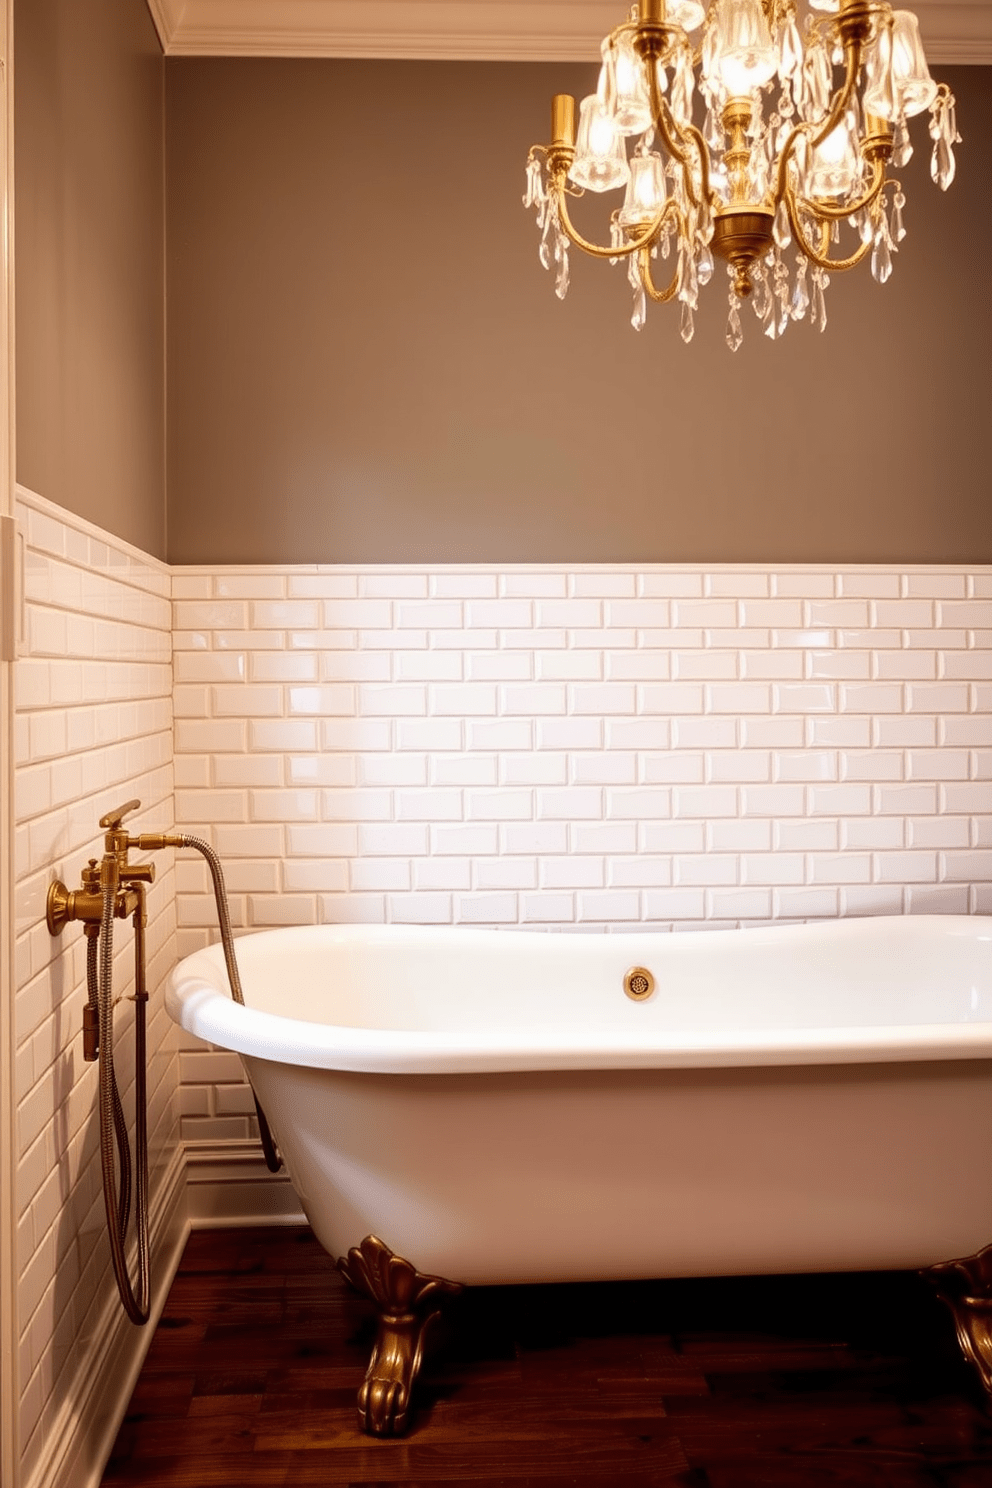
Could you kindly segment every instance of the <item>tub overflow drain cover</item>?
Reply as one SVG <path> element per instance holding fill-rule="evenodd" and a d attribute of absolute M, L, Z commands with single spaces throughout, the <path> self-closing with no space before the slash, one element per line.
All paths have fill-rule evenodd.
<path fill-rule="evenodd" d="M 633 967 L 625 975 L 623 984 L 626 995 L 634 1001 L 643 1001 L 650 997 L 655 988 L 655 981 L 651 972 L 644 967 Z"/>

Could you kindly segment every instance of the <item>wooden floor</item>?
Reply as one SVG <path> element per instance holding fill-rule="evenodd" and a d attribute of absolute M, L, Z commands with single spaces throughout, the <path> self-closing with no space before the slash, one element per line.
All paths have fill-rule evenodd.
<path fill-rule="evenodd" d="M 308 1229 L 199 1231 L 191 1237 L 104 1477 L 105 1488 L 253 1488 L 257 1485 L 391 1485 L 395 1488 L 481 1484 L 534 1488 L 618 1484 L 697 1488 L 924 1488 L 992 1488 L 992 1421 L 983 1411 L 981 1393 L 958 1355 L 949 1316 L 915 1275 L 893 1274 L 468 1290 L 455 1306 L 444 1347 L 424 1366 L 414 1427 L 404 1440 L 379 1441 L 358 1433 L 354 1403 L 375 1332 L 372 1307 L 349 1291 Z"/>

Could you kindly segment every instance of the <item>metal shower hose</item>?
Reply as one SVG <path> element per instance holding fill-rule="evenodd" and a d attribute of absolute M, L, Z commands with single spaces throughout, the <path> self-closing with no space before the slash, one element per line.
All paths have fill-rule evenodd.
<path fill-rule="evenodd" d="M 98 1007 L 99 1025 L 98 1075 L 101 1163 L 105 1207 L 114 1273 L 125 1312 L 134 1324 L 147 1323 L 150 1309 L 150 1269 L 149 1262 L 146 1030 L 147 991 L 144 984 L 144 887 L 135 917 L 135 1202 L 137 1245 L 137 1296 L 130 1280 L 125 1251 L 132 1192 L 132 1162 L 127 1129 L 116 1077 L 113 1054 L 113 925 L 116 897 L 115 877 L 106 866 L 101 875 L 102 911 L 99 941 L 99 971 L 96 938 L 87 940 L 87 986 L 89 1001 Z M 199 851 L 210 869 L 228 981 L 234 1001 L 244 1005 L 221 863 L 215 851 L 204 840 L 183 833 L 169 844 Z M 268 1169 L 274 1173 L 282 1166 L 266 1119 L 256 1097 L 255 1102 L 262 1148 Z M 115 1141 L 121 1186 L 118 1193 L 114 1157 Z"/>

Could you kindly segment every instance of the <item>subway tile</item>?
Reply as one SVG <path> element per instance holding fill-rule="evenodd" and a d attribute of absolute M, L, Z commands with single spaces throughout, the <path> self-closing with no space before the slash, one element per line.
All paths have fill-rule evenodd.
<path fill-rule="evenodd" d="M 777 919 L 804 919 L 835 918 L 838 912 L 839 891 L 835 888 L 805 886 L 801 887 L 778 887 L 773 890 L 773 913 Z"/>
<path fill-rule="evenodd" d="M 466 724 L 467 746 L 472 751 L 524 751 L 533 748 L 533 725 L 529 719 L 508 719 L 502 718 L 489 721 L 469 719 Z M 450 748 L 458 748 L 458 745 L 452 744 Z"/>
<path fill-rule="evenodd" d="M 648 853 L 702 853 L 706 847 L 705 838 L 706 828 L 703 823 L 676 820 L 647 822 L 640 825 L 639 836 L 641 849 Z M 604 850 L 617 852 L 632 851 L 630 847 L 604 848 Z"/>
<path fill-rule="evenodd" d="M 507 715 L 523 715 L 534 716 L 563 715 L 566 711 L 566 689 L 564 685 L 536 682 L 528 684 L 504 684 L 499 690 L 501 711 Z"/>
<path fill-rule="evenodd" d="M 614 888 L 656 888 L 670 886 L 672 879 L 672 867 L 670 857 L 644 854 L 630 857 L 613 857 L 608 862 L 609 887 Z"/>
<path fill-rule="evenodd" d="M 875 876 L 878 882 L 906 884 L 917 882 L 929 883 L 938 881 L 938 856 L 935 852 L 917 851 L 894 851 L 877 854 Z"/>
<path fill-rule="evenodd" d="M 393 607 L 391 601 L 369 598 L 328 598 L 323 601 L 322 626 L 327 629 L 372 631 L 377 630 L 389 630 L 393 623 Z"/>
<path fill-rule="evenodd" d="M 360 830 L 356 823 L 342 821 L 324 821 L 311 824 L 288 823 L 285 828 L 286 840 L 285 851 L 289 857 L 322 858 L 338 857 L 351 858 L 359 854 Z M 362 827 L 361 832 L 366 833 L 377 829 Z M 423 843 L 423 834 L 419 833 L 415 840 Z"/>
<path fill-rule="evenodd" d="M 769 886 L 784 886 L 804 883 L 806 879 L 806 857 L 802 852 L 748 852 L 743 854 L 740 861 L 740 880 L 742 884 Z"/>
<path fill-rule="evenodd" d="M 906 822 L 902 816 L 893 815 L 867 818 L 849 818 L 840 823 L 840 846 L 846 850 L 882 850 L 901 849 L 906 845 Z"/>
<path fill-rule="evenodd" d="M 357 693 L 359 711 L 367 716 L 411 717 L 427 714 L 427 687 L 410 684 L 398 684 L 394 686 L 377 686 L 370 684 L 358 684 Z"/>
<path fill-rule="evenodd" d="M 215 598 L 282 600 L 285 591 L 286 581 L 281 574 L 249 573 L 221 573 L 214 576 L 212 580 L 212 591 Z"/>
<path fill-rule="evenodd" d="M 512 855 L 561 855 L 569 850 L 569 829 L 563 821 L 537 821 L 527 823 L 506 823 L 500 825 L 496 839 L 498 846 L 491 849 L 491 853 L 497 851 Z"/>
<path fill-rule="evenodd" d="M 608 889 L 603 891 L 581 890 L 577 892 L 577 920 L 582 921 L 600 921 L 612 924 L 639 920 L 641 912 L 640 895 L 634 891 L 618 889 Z"/>
<path fill-rule="evenodd" d="M 704 853 L 699 855 L 678 855 L 672 859 L 672 882 L 677 885 L 707 886 L 714 885 L 730 885 L 738 883 L 739 865 L 736 855 L 722 855 L 710 853 Z"/>
<path fill-rule="evenodd" d="M 349 864 L 345 859 L 328 857 L 316 860 L 290 859 L 282 864 L 282 890 L 286 894 L 345 891 L 350 887 L 384 888 L 382 884 L 359 885 L 349 882 Z M 254 896 L 251 901 L 253 915 L 255 906 L 262 901 Z M 405 883 L 393 887 L 406 887 Z M 253 923 L 259 922 L 253 918 Z"/>
<path fill-rule="evenodd" d="M 362 823 L 358 829 L 357 855 L 384 856 L 388 857 L 425 855 L 428 850 L 428 828 L 426 824 L 412 823 Z M 448 827 L 435 830 L 451 832 L 455 828 Z"/>
<path fill-rule="evenodd" d="M 541 887 L 550 890 L 604 888 L 606 881 L 605 858 L 598 856 L 566 856 L 543 858 L 540 863 Z"/>
<path fill-rule="evenodd" d="M 673 788 L 671 795 L 671 814 L 678 818 L 695 817 L 706 818 L 719 817 L 732 817 L 738 814 L 739 801 L 737 787 L 728 785 L 680 786 Z"/>
<path fill-rule="evenodd" d="M 641 779 L 644 784 L 702 784 L 705 780 L 705 757 L 700 753 L 690 753 L 680 751 L 669 754 L 642 755 L 640 761 Z"/>
<path fill-rule="evenodd" d="M 771 852 L 772 844 L 772 825 L 771 821 L 717 819 L 705 825 L 705 847 L 707 851 L 749 853 Z"/>
<path fill-rule="evenodd" d="M 498 579 L 495 574 L 443 572 L 431 574 L 429 582 L 432 597 L 441 599 L 446 598 L 479 599 L 496 598 L 499 591 Z"/>
<path fill-rule="evenodd" d="M 468 857 L 445 856 L 413 859 L 411 863 L 413 876 L 413 887 L 418 890 L 436 890 L 445 891 L 468 890 L 472 885 L 472 859 Z"/>
<path fill-rule="evenodd" d="M 771 777 L 771 754 L 767 751 L 743 750 L 739 751 L 719 751 L 706 756 L 706 783 L 731 783 L 738 784 L 768 782 Z"/>
<path fill-rule="evenodd" d="M 701 573 L 656 571 L 642 574 L 638 577 L 637 592 L 641 597 L 657 597 L 690 598 L 701 597 L 703 593 L 703 577 Z"/>
<path fill-rule="evenodd" d="M 519 572 L 507 572 L 499 575 L 499 590 L 502 595 L 512 598 L 560 598 L 565 596 L 567 591 L 567 575 L 536 570 L 527 570 Z"/>
<path fill-rule="evenodd" d="M 579 571 L 569 575 L 569 593 L 577 597 L 590 596 L 609 598 L 618 598 L 631 597 L 635 594 L 636 580 L 634 574 L 605 571 Z"/>
<path fill-rule="evenodd" d="M 537 851 L 549 853 L 563 853 L 567 848 L 574 853 L 636 853 L 638 829 L 636 821 L 571 821 L 567 828 L 561 827 L 561 838 L 551 841 L 561 841 L 560 847 L 547 847 Z"/>
<path fill-rule="evenodd" d="M 705 891 L 701 888 L 678 887 L 644 891 L 645 918 L 650 921 L 687 921 L 704 919 L 706 912 Z"/>
<path fill-rule="evenodd" d="M 397 711 L 390 708 L 378 706 L 371 701 L 378 689 L 361 686 L 357 688 L 347 684 L 313 686 L 290 686 L 287 690 L 288 712 L 293 716 L 306 715 L 352 717 L 356 711 L 356 694 L 363 713 L 370 714 Z M 283 712 L 282 696 L 279 692 L 278 706 L 266 711 Z"/>
<path fill-rule="evenodd" d="M 252 719 L 248 726 L 248 747 L 254 752 L 264 752 L 280 753 L 293 751 L 308 752 L 316 751 L 319 745 L 319 731 L 316 721 L 301 719 L 282 719 L 275 721 Z M 207 731 L 203 729 L 201 747 L 209 749 L 210 745 Z M 243 738 L 240 746 L 220 743 L 214 745 L 215 749 L 244 747 Z"/>
<path fill-rule="evenodd" d="M 251 652 L 249 659 L 249 679 L 255 683 L 286 683 L 317 682 L 319 674 L 319 658 L 313 653 L 285 651 Z"/>
<path fill-rule="evenodd" d="M 495 786 L 498 778 L 498 759 L 496 755 L 468 754 L 436 754 L 429 760 L 429 771 L 430 783 L 437 786 Z M 504 756 L 502 762 L 505 768 L 515 760 L 516 756 Z M 515 780 L 506 774 L 507 784 L 528 783 Z"/>
<path fill-rule="evenodd" d="M 394 573 L 365 573 L 358 576 L 358 591 L 362 597 L 389 599 L 425 599 L 428 594 L 428 578 L 427 574 Z"/>
<path fill-rule="evenodd" d="M 838 593 L 846 597 L 856 596 L 874 598 L 882 597 L 892 599 L 901 594 L 901 576 L 896 573 L 871 572 L 862 569 L 851 572 L 838 574 Z"/>
<path fill-rule="evenodd" d="M 387 901 L 390 920 L 395 923 L 418 924 L 449 924 L 452 919 L 452 898 L 450 894 L 425 892 L 419 892 L 408 895 L 390 894 Z"/>
<path fill-rule="evenodd" d="M 768 596 L 770 584 L 770 576 L 764 573 L 721 570 L 705 574 L 702 578 L 706 597 L 763 598 Z"/>
<path fill-rule="evenodd" d="M 600 818 L 603 813 L 603 791 L 597 787 L 572 785 L 561 790 L 550 787 L 539 787 L 536 791 L 536 815 L 539 820 L 592 820 Z"/>
<path fill-rule="evenodd" d="M 470 651 L 463 654 L 463 663 L 466 679 L 470 681 L 514 681 L 519 682 L 532 680 L 535 670 L 533 657 L 525 651 L 517 653 L 504 651 L 475 653 Z"/>
<path fill-rule="evenodd" d="M 380 894 L 361 894 L 350 893 L 342 895 L 320 895 L 318 901 L 319 923 L 370 923 L 379 924 L 387 922 L 386 897 Z"/>
<path fill-rule="evenodd" d="M 461 682 L 463 674 L 463 653 L 452 651 L 398 652 L 395 658 L 395 678 L 397 682 L 421 681 L 428 682 Z"/>
<path fill-rule="evenodd" d="M 429 712 L 436 717 L 479 717 L 492 718 L 496 712 L 497 689 L 494 684 L 482 683 L 436 683 L 429 688 Z"/>
<path fill-rule="evenodd" d="M 535 924 L 550 924 L 569 923 L 575 919 L 575 908 L 573 896 L 568 893 L 541 893 L 534 895 L 524 894 L 520 895 L 520 917 L 523 922 Z"/>
<path fill-rule="evenodd" d="M 333 789 L 320 790 L 320 815 L 323 820 L 360 821 L 389 821 L 393 815 L 393 792 L 384 788 L 371 789 L 365 788 L 344 787 Z M 300 797 L 307 797 L 312 793 L 296 792 Z"/>
<path fill-rule="evenodd" d="M 464 606 L 458 601 L 426 600 L 422 602 L 408 602 L 396 604 L 396 625 L 401 629 L 422 631 L 433 630 L 462 630 L 465 620 Z"/>
<path fill-rule="evenodd" d="M 766 920 L 771 916 L 772 890 L 768 888 L 753 888 L 721 889 L 709 889 L 706 896 L 708 917 L 720 919 L 753 919 Z"/>
<path fill-rule="evenodd" d="M 877 749 L 866 753 L 847 753 L 842 756 L 841 765 L 841 776 L 844 781 L 897 781 L 903 779 L 907 773 L 905 756 L 900 752 Z"/>
<path fill-rule="evenodd" d="M 285 757 L 284 764 L 287 784 L 297 787 L 315 786 L 328 787 L 353 787 L 356 782 L 356 765 L 353 755 L 342 753 L 325 753 L 317 755 L 305 754 L 301 755 L 291 754 Z M 365 763 L 378 763 L 376 755 Z M 371 780 L 363 780 L 362 784 L 373 784 Z"/>
<path fill-rule="evenodd" d="M 512 892 L 496 892 L 492 893 L 472 893 L 455 895 L 454 917 L 455 923 L 489 925 L 517 923 L 518 917 L 518 896 Z"/>
<path fill-rule="evenodd" d="M 371 718 L 351 719 L 342 717 L 322 719 L 319 726 L 320 745 L 327 750 L 379 752 L 389 750 L 393 743 L 393 724 L 389 718 Z M 398 720 L 396 727 L 396 748 L 415 747 L 407 744 L 407 730 L 415 727 L 414 721 Z"/>
<path fill-rule="evenodd" d="M 524 890 L 537 888 L 537 858 L 507 858 L 479 859 L 474 863 L 475 887 L 480 890 Z"/>

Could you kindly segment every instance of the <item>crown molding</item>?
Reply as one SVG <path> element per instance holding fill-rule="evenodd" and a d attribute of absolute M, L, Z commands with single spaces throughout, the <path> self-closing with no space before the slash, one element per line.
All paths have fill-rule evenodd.
<path fill-rule="evenodd" d="M 169 56 L 306 56 L 467 60 L 593 61 L 598 58 L 600 40 L 625 12 L 624 0 L 378 0 L 374 5 L 365 0 L 147 0 L 165 52 Z M 992 0 L 915 0 L 929 59 L 934 63 L 992 64 Z"/>

